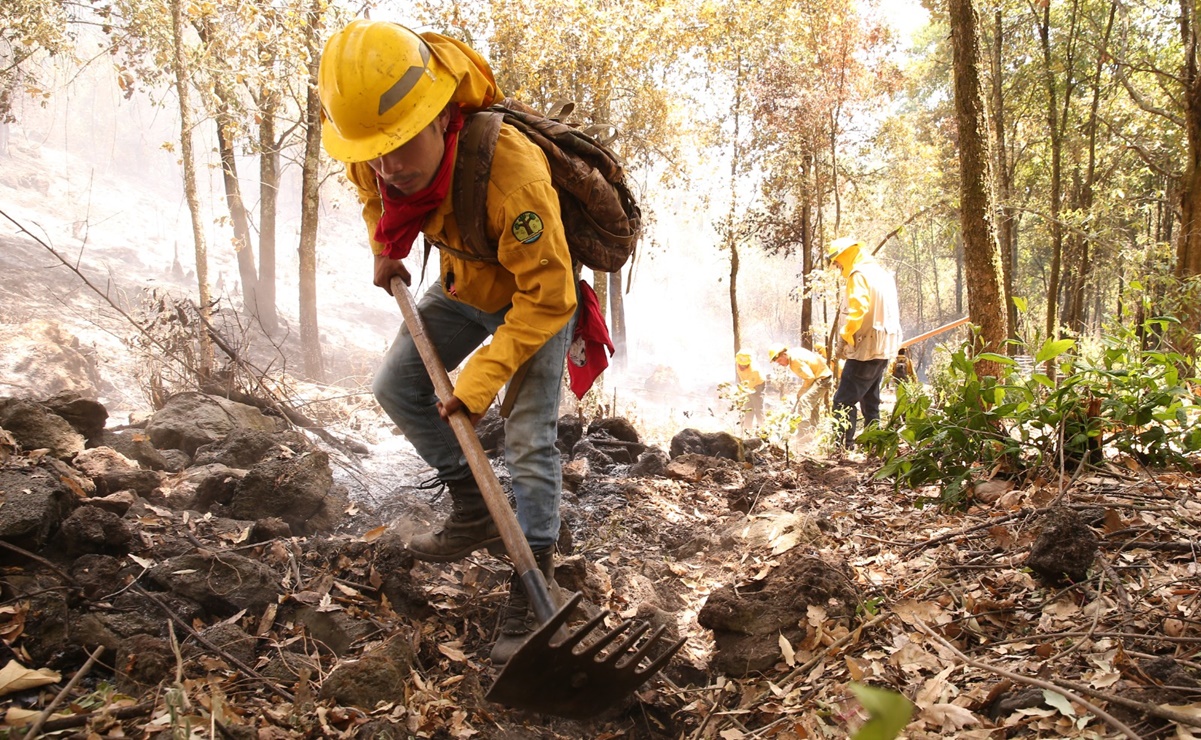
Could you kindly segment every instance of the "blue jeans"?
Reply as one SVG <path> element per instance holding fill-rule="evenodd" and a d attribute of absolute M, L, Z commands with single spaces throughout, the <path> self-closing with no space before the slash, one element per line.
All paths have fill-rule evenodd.
<path fill-rule="evenodd" d="M 574 316 L 567 326 L 551 337 L 533 357 L 505 426 L 505 453 L 515 499 L 517 519 L 533 551 L 554 545 L 559 536 L 562 473 L 560 455 L 556 446 L 558 412 L 566 354 L 575 322 Z M 373 380 L 373 392 L 378 402 L 426 463 L 435 469 L 442 481 L 459 481 L 471 476 L 469 466 L 451 427 L 438 416 L 435 390 L 407 327 L 402 327 Z M 440 284 L 432 285 L 417 304 L 428 335 L 448 370 L 456 367 L 503 324 L 508 308 L 489 314 L 446 296 Z"/>
<path fill-rule="evenodd" d="M 841 414 L 846 418 L 840 424 L 836 436 L 844 447 L 851 448 L 854 438 L 857 419 L 856 404 L 862 409 L 865 429 L 873 421 L 878 422 L 879 418 L 881 382 L 888 364 L 888 359 L 865 360 L 867 361 L 847 359 L 845 362 L 836 392 L 832 401 L 832 407 L 837 420 Z"/>

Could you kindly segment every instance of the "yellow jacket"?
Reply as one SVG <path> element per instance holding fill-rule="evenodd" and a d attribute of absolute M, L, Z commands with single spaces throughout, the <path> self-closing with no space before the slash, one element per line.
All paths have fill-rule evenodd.
<path fill-rule="evenodd" d="M 748 389 L 753 390 L 765 384 L 765 380 L 761 372 L 757 369 L 753 363 L 749 364 L 745 369 L 736 363 L 736 372 L 740 384 Z"/>
<path fill-rule="evenodd" d="M 840 310 L 843 323 L 838 331 L 843 343 L 836 356 L 856 360 L 893 359 L 901 343 L 902 332 L 899 319 L 899 305 L 894 277 L 879 264 L 870 253 L 857 251 L 837 261 L 847 282 Z"/>
<path fill-rule="evenodd" d="M 832 371 L 824 359 L 817 353 L 802 347 L 788 348 L 788 357 L 790 361 L 790 368 L 794 374 L 809 383 L 823 378 L 832 376 Z"/>
<path fill-rule="evenodd" d="M 506 123 L 501 129 L 493 160 L 487 194 L 488 215 L 486 229 L 488 238 L 498 244 L 498 264 L 464 260 L 442 250 L 440 258 L 440 281 L 447 295 L 490 314 L 511 305 L 490 343 L 477 350 L 469 359 L 455 382 L 454 394 L 474 413 L 483 413 L 516 370 L 567 324 L 576 310 L 576 283 L 562 224 L 557 193 L 551 183 L 549 167 L 542 149 Z M 485 107 L 498 93 L 488 68 L 476 54 L 458 42 L 430 33 L 422 35 L 442 61 L 462 80 L 453 99 L 467 109 Z M 382 203 L 373 171 L 367 163 L 348 164 L 347 175 L 358 191 L 371 248 L 377 255 L 383 248 L 371 238 L 382 213 Z M 422 230 L 430 241 L 466 251 L 453 214 L 453 198 L 450 194 L 427 218 Z"/>

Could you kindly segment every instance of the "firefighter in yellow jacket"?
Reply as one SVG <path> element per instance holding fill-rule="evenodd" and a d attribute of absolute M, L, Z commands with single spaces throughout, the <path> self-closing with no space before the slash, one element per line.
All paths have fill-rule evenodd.
<path fill-rule="evenodd" d="M 746 407 L 741 422 L 741 428 L 744 432 L 748 432 L 758 427 L 764 420 L 763 406 L 766 383 L 765 378 L 753 361 L 751 353 L 743 349 L 736 353 L 735 362 L 736 375 L 740 386 L 746 395 L 745 400 Z"/>
<path fill-rule="evenodd" d="M 881 382 L 888 364 L 897 354 L 902 340 L 896 284 L 894 277 L 865 250 L 863 242 L 853 237 L 842 237 L 832 241 L 827 254 L 831 262 L 838 266 L 846 283 L 838 317 L 838 338 L 836 355 L 845 360 L 832 404 L 833 410 L 841 418 L 840 442 L 846 449 L 852 445 L 857 417 L 856 406 L 862 408 L 864 427 L 879 420 Z"/>
<path fill-rule="evenodd" d="M 386 290 L 397 275 L 409 285 L 410 273 L 402 262 L 419 232 L 440 249 L 440 280 L 426 291 L 417 304 L 429 336 L 447 368 L 462 366 L 449 401 L 440 402 L 407 328 L 402 327 L 374 379 L 373 390 L 378 402 L 450 491 L 453 512 L 436 530 L 413 537 L 409 548 L 417 559 L 439 562 L 457 560 L 480 548 L 500 551 L 501 539 L 447 419 L 461 409 L 477 422 L 520 366 L 528 366 L 506 424 L 506 455 L 519 524 L 549 582 L 560 524 L 561 468 L 556 442 L 560 388 L 577 302 L 576 281 L 547 161 L 539 147 L 506 124 L 501 129 L 492 163 L 483 220 L 488 238 L 498 245 L 497 264 L 462 259 L 454 253 L 465 248 L 455 221 L 451 192 L 458 139 L 464 113 L 484 108 L 502 97 L 486 61 L 463 43 L 434 33 L 419 34 L 393 23 L 357 19 L 333 35 L 325 46 L 317 79 L 323 117 L 323 146 L 332 157 L 346 163 L 348 179 L 357 187 L 374 259 L 373 284 Z M 506 662 L 535 624 L 526 595 L 513 577 L 500 639 L 492 652 L 494 662 Z"/>
<path fill-rule="evenodd" d="M 799 413 L 804 423 L 811 426 L 816 425 L 823 403 L 832 384 L 832 370 L 821 355 L 816 352 L 803 347 L 789 348 L 783 345 L 774 345 L 769 351 L 769 360 L 781 366 L 788 367 L 801 381 L 801 387 L 797 390 L 794 411 Z"/>

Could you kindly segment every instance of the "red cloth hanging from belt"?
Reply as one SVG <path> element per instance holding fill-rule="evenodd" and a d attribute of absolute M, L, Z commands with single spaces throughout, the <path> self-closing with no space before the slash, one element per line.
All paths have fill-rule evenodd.
<path fill-rule="evenodd" d="M 615 350 L 595 293 L 588 283 L 583 280 L 579 281 L 580 299 L 576 324 L 568 354 L 568 367 L 570 387 L 577 397 L 582 399 L 599 375 L 608 367 L 609 357 Z"/>

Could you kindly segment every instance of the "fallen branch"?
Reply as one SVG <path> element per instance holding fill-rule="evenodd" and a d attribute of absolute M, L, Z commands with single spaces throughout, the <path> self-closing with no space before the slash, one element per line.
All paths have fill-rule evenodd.
<path fill-rule="evenodd" d="M 181 627 L 207 649 L 220 656 L 246 675 L 261 683 L 274 693 L 290 702 L 294 701 L 293 695 L 280 687 L 219 647 L 215 645 L 198 633 L 192 626 L 161 600 L 138 584 L 134 582 L 133 589 L 156 604 L 173 622 Z"/>
<path fill-rule="evenodd" d="M 1141 736 L 1132 729 L 1102 709 L 1058 683 L 1021 675 L 980 660 L 970 658 L 919 619 L 914 619 L 915 624 L 929 636 L 950 651 L 967 665 L 989 671 L 1016 682 L 1053 691 L 1080 705 L 1132 740 L 1142 740 Z M 1098 698 L 1109 699 L 1116 698 L 1102 695 Z"/>
<path fill-rule="evenodd" d="M 87 660 L 68 682 L 38 716 L 29 729 L 22 737 L 33 738 L 37 736 L 52 713 L 61 703 L 67 695 L 90 670 L 104 650 L 104 646 L 98 646 L 92 651 Z"/>
<path fill-rule="evenodd" d="M 48 733 L 85 726 L 94 718 L 104 716 L 119 720 L 131 719 L 151 713 L 156 705 L 155 702 L 144 702 L 134 705 L 112 709 L 108 708 L 47 721 L 42 728 L 43 733 Z"/>

